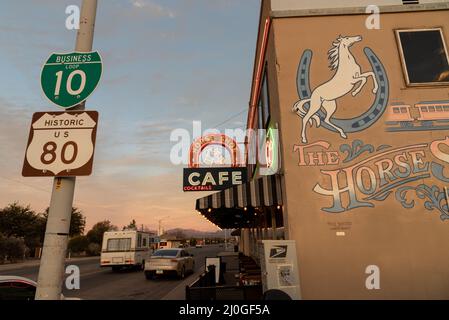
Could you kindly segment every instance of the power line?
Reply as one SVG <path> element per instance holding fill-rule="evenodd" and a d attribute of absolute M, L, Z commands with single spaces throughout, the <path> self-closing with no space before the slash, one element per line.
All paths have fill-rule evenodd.
<path fill-rule="evenodd" d="M 47 193 L 47 194 L 51 194 L 52 193 L 48 190 L 24 183 L 20 181 L 9 178 L 2 176 L 0 176 L 0 178 L 20 184 L 35 190 Z M 98 205 L 87 203 L 83 201 L 76 201 L 76 204 L 85 206 L 94 207 L 104 207 L 104 205 L 98 204 Z"/>
<path fill-rule="evenodd" d="M 247 109 L 245 109 L 239 112 L 240 113 L 235 114 L 229 118 L 218 124 L 212 127 L 215 128 L 216 128 L 228 122 L 237 117 L 245 112 L 247 112 Z"/>
<path fill-rule="evenodd" d="M 48 193 L 50 193 L 50 191 L 48 190 L 44 190 L 46 189 L 36 187 L 13 179 L 7 178 L 3 176 L 0 176 L 0 178 L 17 183 L 21 184 L 30 188 L 40 191 Z"/>

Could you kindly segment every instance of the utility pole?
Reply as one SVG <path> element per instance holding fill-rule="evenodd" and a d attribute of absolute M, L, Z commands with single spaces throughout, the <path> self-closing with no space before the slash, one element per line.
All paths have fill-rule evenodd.
<path fill-rule="evenodd" d="M 54 179 L 48 217 L 38 279 L 38 284 L 35 296 L 36 300 L 60 300 L 62 288 L 65 262 L 73 201 L 76 180 L 75 177 L 56 177 Z M 78 30 L 76 42 L 75 51 L 80 52 L 91 52 L 92 50 L 97 6 L 97 0 L 83 0 L 82 5 L 80 19 L 80 29 Z M 84 110 L 85 106 L 84 102 L 70 109 L 71 110 Z"/>
<path fill-rule="evenodd" d="M 158 236 L 161 236 L 163 232 L 162 227 L 162 222 L 165 218 L 166 219 L 170 218 L 170 216 L 166 216 L 164 217 L 159 219 L 158 222 Z"/>

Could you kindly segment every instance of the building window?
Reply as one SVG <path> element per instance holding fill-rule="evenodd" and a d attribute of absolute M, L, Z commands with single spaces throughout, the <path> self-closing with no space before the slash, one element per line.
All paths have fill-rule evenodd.
<path fill-rule="evenodd" d="M 446 45 L 445 45 L 443 33 L 441 28 L 434 28 L 432 29 L 418 29 L 396 30 L 403 68 L 407 85 L 413 86 L 420 85 L 449 85 L 449 62 Z"/>
<path fill-rule="evenodd" d="M 262 84 L 262 94 L 263 102 L 264 128 L 267 128 L 269 120 L 270 120 L 270 102 L 268 86 L 268 82 L 267 71 L 265 71 Z"/>
<path fill-rule="evenodd" d="M 267 71 L 265 70 L 262 82 L 261 91 L 258 104 L 258 120 L 259 126 L 258 124 L 259 129 L 266 129 L 270 118 L 270 103 L 268 85 Z"/>
<path fill-rule="evenodd" d="M 264 127 L 264 118 L 263 109 L 264 111 L 263 101 L 262 97 L 259 98 L 258 107 L 258 127 L 259 129 L 263 129 Z"/>
<path fill-rule="evenodd" d="M 131 238 L 116 238 L 114 239 L 108 239 L 107 244 L 107 250 L 108 252 L 112 252 L 129 251 L 131 247 Z"/>

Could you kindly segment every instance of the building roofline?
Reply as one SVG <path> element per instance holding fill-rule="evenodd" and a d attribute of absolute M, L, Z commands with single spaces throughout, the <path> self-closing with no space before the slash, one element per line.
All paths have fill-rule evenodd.
<path fill-rule="evenodd" d="M 255 80 L 257 69 L 257 64 L 259 48 L 259 43 L 261 39 L 261 37 L 263 33 L 263 28 L 261 28 L 262 23 L 263 13 L 264 0 L 261 0 L 260 3 L 259 21 L 257 26 L 257 30 L 258 30 L 256 39 L 254 52 L 253 67 L 252 77 L 251 79 L 250 96 L 248 101 L 248 105 L 247 126 L 250 120 L 250 116 L 249 112 L 251 108 L 251 105 L 253 94 L 255 87 Z M 268 16 L 270 16 L 270 13 L 268 13 Z"/>
<path fill-rule="evenodd" d="M 273 18 L 283 18 L 295 17 L 316 16 L 341 15 L 357 15 L 361 14 L 366 15 L 366 7 L 347 7 L 345 8 L 305 9 L 291 10 L 287 10 L 271 11 L 269 15 Z M 390 13 L 413 12 L 424 11 L 449 10 L 449 3 L 445 2 L 446 3 L 430 3 L 411 5 L 399 5 L 379 6 L 380 13 Z"/>

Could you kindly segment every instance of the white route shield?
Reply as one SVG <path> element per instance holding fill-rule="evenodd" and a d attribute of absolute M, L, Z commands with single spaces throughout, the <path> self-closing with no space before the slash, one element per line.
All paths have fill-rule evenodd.
<path fill-rule="evenodd" d="M 91 162 L 94 152 L 94 147 L 96 126 L 96 122 L 85 112 L 69 113 L 66 112 L 62 113 L 46 113 L 32 124 L 32 131 L 25 158 L 26 158 L 24 169 L 28 165 L 33 169 L 42 172 L 42 175 L 64 176 L 71 175 L 71 171 L 82 168 Z M 41 175 L 37 173 L 25 176 Z M 91 168 L 86 169 L 90 174 Z"/>

